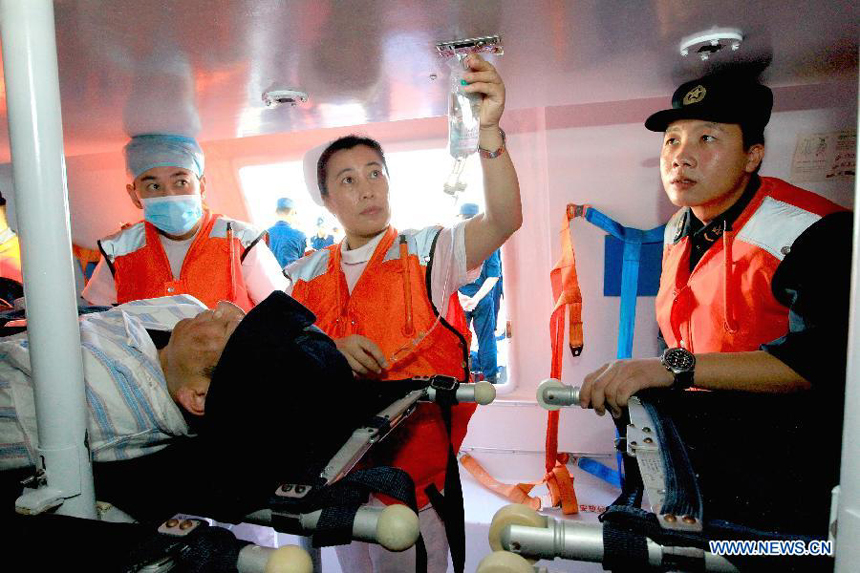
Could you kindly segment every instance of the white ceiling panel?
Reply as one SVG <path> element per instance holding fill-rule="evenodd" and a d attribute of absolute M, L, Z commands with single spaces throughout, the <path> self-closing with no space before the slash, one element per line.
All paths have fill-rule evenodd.
<path fill-rule="evenodd" d="M 766 68 L 762 76 L 772 87 L 834 82 L 857 83 L 857 11 L 855 1 L 780 1 L 605 0 L 472 1 L 296 0 L 63 0 L 55 3 L 65 143 L 68 156 L 116 150 L 130 134 L 163 130 L 196 135 L 203 141 L 366 123 L 445 115 L 447 67 L 434 52 L 436 42 L 492 34 L 501 34 L 505 55 L 493 58 L 507 83 L 509 109 L 577 105 L 667 96 L 677 84 L 730 61 Z M 723 51 L 705 63 L 694 54 L 682 59 L 677 50 L 682 37 L 716 26 L 741 28 L 746 38 L 738 52 Z M 261 93 L 274 86 L 306 90 L 310 101 L 297 107 L 266 108 Z M 9 161 L 4 89 L 0 120 L 0 161 Z"/>

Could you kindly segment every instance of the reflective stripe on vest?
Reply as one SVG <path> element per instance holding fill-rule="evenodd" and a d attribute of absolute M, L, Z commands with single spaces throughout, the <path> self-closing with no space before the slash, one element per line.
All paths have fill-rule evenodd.
<path fill-rule="evenodd" d="M 100 246 L 113 269 L 118 302 L 123 303 L 133 300 L 190 293 L 212 308 L 221 300 L 228 300 L 248 311 L 252 306 L 241 271 L 241 260 L 248 245 L 253 245 L 260 235 L 253 239 L 253 227 L 206 212 L 201 223 L 201 228 L 189 248 L 183 261 L 179 279 L 175 280 L 156 228 L 149 223 L 140 222 L 100 242 Z M 227 240 L 227 222 L 234 228 L 232 241 Z"/>
<path fill-rule="evenodd" d="M 333 245 L 299 260 L 287 267 L 286 274 L 293 282 L 292 296 L 315 313 L 317 326 L 335 339 L 357 334 L 375 342 L 387 358 L 405 347 L 408 351 L 383 374 L 383 379 L 398 379 L 436 374 L 446 374 L 462 380 L 467 376 L 468 337 L 464 331 L 457 331 L 444 318 L 431 330 L 438 316 L 429 295 L 429 278 L 433 263 L 431 255 L 438 228 L 404 232 L 400 235 L 390 226 L 350 294 L 341 268 L 340 245 Z M 432 483 L 443 490 L 448 448 L 448 438 L 438 405 L 422 403 L 401 429 L 387 438 L 371 455 L 374 464 L 398 466 L 408 472 L 415 481 L 419 507 L 429 502 L 424 489 Z M 452 408 L 452 443 L 454 450 L 458 450 L 465 436 L 467 423 L 475 409 L 475 404 L 461 404 Z M 449 318 L 462 313 L 455 292 L 449 305 Z M 407 334 L 407 298 L 411 299 L 411 313 L 414 335 Z M 401 258 L 400 236 L 405 236 L 406 260 Z M 410 346 L 417 337 L 421 340 L 414 347 Z"/>
<path fill-rule="evenodd" d="M 816 194 L 793 186 L 778 179 L 763 177 L 758 192 L 730 229 L 723 233 L 722 241 L 711 246 L 691 272 L 689 268 L 690 240 L 685 236 L 676 243 L 667 228 L 660 288 L 656 301 L 657 322 L 669 347 L 682 346 L 692 352 L 733 352 L 757 350 L 760 345 L 781 337 L 788 331 L 788 308 L 776 300 L 772 292 L 772 282 L 774 273 L 798 236 L 823 216 L 845 209 Z M 677 214 L 672 220 L 676 225 L 683 225 L 683 214 Z"/>

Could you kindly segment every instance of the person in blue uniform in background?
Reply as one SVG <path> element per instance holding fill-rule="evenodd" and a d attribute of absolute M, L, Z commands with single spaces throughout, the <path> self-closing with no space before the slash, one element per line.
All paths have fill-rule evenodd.
<path fill-rule="evenodd" d="M 316 233 L 310 238 L 310 245 L 314 250 L 318 250 L 334 244 L 334 236 L 325 229 L 324 224 L 324 217 L 319 217 L 316 222 Z"/>
<path fill-rule="evenodd" d="M 472 371 L 483 375 L 483 379 L 496 384 L 498 375 L 497 356 L 497 349 L 495 335 L 498 307 L 497 296 L 501 296 L 501 266 L 500 251 L 496 250 L 483 263 L 480 276 L 477 280 L 460 288 L 459 293 L 460 302 L 466 314 L 466 319 L 474 329 L 478 343 L 478 355 L 472 354 Z M 463 203 L 460 208 L 459 216 L 463 219 L 470 219 L 478 213 L 478 205 L 473 203 Z"/>
<path fill-rule="evenodd" d="M 270 247 L 282 269 L 304 255 L 307 245 L 306 235 L 295 227 L 297 212 L 293 200 L 283 196 L 277 200 L 276 212 L 279 219 L 273 226 L 268 229 Z"/>

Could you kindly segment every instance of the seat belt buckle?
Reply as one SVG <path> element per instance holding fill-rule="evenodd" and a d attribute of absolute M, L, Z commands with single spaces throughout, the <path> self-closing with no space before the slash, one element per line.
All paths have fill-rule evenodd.
<path fill-rule="evenodd" d="M 430 387 L 440 391 L 452 391 L 457 389 L 460 383 L 455 377 L 444 375 L 435 375 L 430 378 Z"/>
<path fill-rule="evenodd" d="M 275 493 L 276 496 L 284 498 L 297 499 L 301 499 L 308 495 L 312 489 L 312 485 L 285 483 L 278 487 Z"/>
<path fill-rule="evenodd" d="M 567 213 L 568 219 L 579 217 L 583 217 L 587 206 L 586 205 L 568 204 L 567 207 Z"/>

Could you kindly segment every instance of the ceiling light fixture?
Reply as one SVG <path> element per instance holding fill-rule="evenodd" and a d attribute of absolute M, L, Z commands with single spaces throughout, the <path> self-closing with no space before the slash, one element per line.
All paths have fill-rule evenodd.
<path fill-rule="evenodd" d="M 680 54 L 685 57 L 692 53 L 697 53 L 703 61 L 708 60 L 712 54 L 715 54 L 728 46 L 733 51 L 738 50 L 744 38 L 743 34 L 740 29 L 732 28 L 715 28 L 709 30 L 696 33 L 686 37 L 681 40 L 679 47 Z"/>
<path fill-rule="evenodd" d="M 308 94 L 300 90 L 288 89 L 271 89 L 266 91 L 262 95 L 262 101 L 269 107 L 275 107 L 286 104 L 295 106 L 299 103 L 305 103 L 308 99 Z"/>

